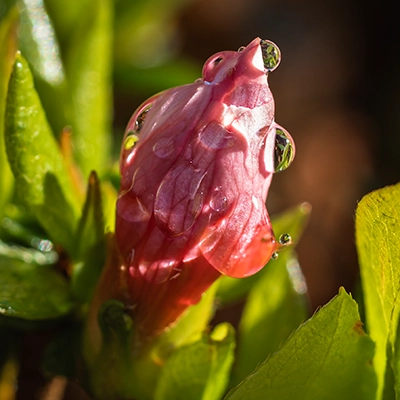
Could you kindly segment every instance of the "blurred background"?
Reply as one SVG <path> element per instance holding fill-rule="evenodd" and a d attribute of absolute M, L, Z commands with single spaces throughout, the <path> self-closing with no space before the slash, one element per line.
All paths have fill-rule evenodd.
<path fill-rule="evenodd" d="M 309 202 L 313 209 L 307 229 L 298 246 L 299 259 L 307 280 L 312 309 L 324 304 L 335 295 L 341 285 L 354 293 L 357 280 L 357 257 L 354 244 L 354 211 L 360 198 L 371 190 L 399 181 L 400 114 L 398 110 L 400 99 L 400 81 L 398 77 L 400 28 L 395 18 L 394 2 L 382 1 L 369 8 L 359 0 L 316 2 L 312 1 L 276 0 L 202 0 L 138 1 L 120 0 L 116 2 L 115 26 L 114 129 L 119 138 L 133 110 L 149 96 L 168 87 L 190 82 L 200 76 L 202 64 L 213 53 L 223 50 L 234 50 L 257 37 L 274 41 L 281 49 L 282 61 L 278 69 L 271 74 L 269 80 L 276 104 L 276 120 L 290 132 L 296 142 L 297 154 L 294 162 L 288 170 L 275 175 L 267 202 L 269 211 L 273 215 L 302 202 Z"/>

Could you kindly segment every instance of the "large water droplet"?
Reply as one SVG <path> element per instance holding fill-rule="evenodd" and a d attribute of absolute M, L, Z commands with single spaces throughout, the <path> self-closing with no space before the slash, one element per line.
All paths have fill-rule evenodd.
<path fill-rule="evenodd" d="M 222 192 L 220 187 L 218 187 L 214 192 L 210 200 L 210 207 L 215 211 L 220 212 L 226 209 L 226 208 L 228 204 L 228 200 L 226 196 Z"/>
<path fill-rule="evenodd" d="M 275 70 L 278 66 L 280 62 L 281 58 L 281 54 L 279 49 L 277 45 L 272 42 L 268 40 L 261 40 L 260 44 L 263 58 L 264 65 L 266 72 L 271 72 Z"/>
<path fill-rule="evenodd" d="M 281 234 L 278 240 L 281 245 L 284 246 L 291 244 L 292 240 L 290 235 L 287 233 Z"/>
<path fill-rule="evenodd" d="M 140 132 L 143 127 L 147 113 L 148 113 L 152 106 L 152 104 L 148 104 L 142 109 L 135 121 L 135 130 L 138 134 Z"/>
<path fill-rule="evenodd" d="M 295 148 L 293 139 L 287 131 L 278 125 L 276 128 L 275 144 L 274 153 L 274 162 L 275 172 L 280 172 L 288 168 L 292 162 L 294 158 L 295 154 Z"/>

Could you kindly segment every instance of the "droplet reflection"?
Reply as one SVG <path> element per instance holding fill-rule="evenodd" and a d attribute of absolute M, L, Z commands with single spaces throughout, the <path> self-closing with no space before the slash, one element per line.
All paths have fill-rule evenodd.
<path fill-rule="evenodd" d="M 266 72 L 271 72 L 275 70 L 278 66 L 280 62 L 281 58 L 281 54 L 279 49 L 277 45 L 272 42 L 268 40 L 261 40 L 260 44 L 262 52 L 264 65 Z"/>
<path fill-rule="evenodd" d="M 274 151 L 275 163 L 275 172 L 280 172 L 286 169 L 290 166 L 293 161 L 295 154 L 295 148 L 293 139 L 287 131 L 278 125 L 276 128 L 275 147 Z"/>

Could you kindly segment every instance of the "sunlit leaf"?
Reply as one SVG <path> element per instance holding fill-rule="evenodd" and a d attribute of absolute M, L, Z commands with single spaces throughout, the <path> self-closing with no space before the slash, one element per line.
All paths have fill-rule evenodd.
<path fill-rule="evenodd" d="M 220 399 L 224 392 L 228 381 L 229 372 L 233 361 L 233 353 L 235 344 L 234 339 L 234 330 L 227 324 L 222 324 L 217 326 L 211 334 L 209 338 L 204 337 L 203 340 L 182 348 L 173 353 L 164 365 L 158 382 L 155 396 L 155 400 L 216 400 Z"/>
<path fill-rule="evenodd" d="M 28 264 L 18 260 L 6 257 L 0 256 L 0 312 L 3 316 L 14 317 L 30 320 L 40 320 L 51 319 L 63 316 L 71 311 L 75 305 L 71 295 L 67 281 L 60 275 L 49 267 L 35 264 Z"/>
<path fill-rule="evenodd" d="M 72 277 L 72 289 L 77 298 L 83 301 L 88 301 L 91 297 L 105 261 L 106 255 L 106 245 L 100 183 L 96 173 L 92 172 L 89 179 L 86 201 L 84 207 L 81 219 L 79 223 L 75 243 L 75 253 L 74 258 L 75 260 Z"/>
<path fill-rule="evenodd" d="M 21 22 L 19 32 L 19 43 L 22 53 L 30 65 L 35 79 L 36 89 L 41 97 L 41 101 L 46 112 L 48 121 L 57 137 L 68 122 L 67 109 L 68 99 L 65 73 L 58 42 L 52 23 L 48 15 L 44 5 L 43 0 L 17 0 L 21 10 L 20 15 Z"/>
<path fill-rule="evenodd" d="M 376 398 L 376 378 L 372 363 L 374 351 L 374 345 L 370 338 L 363 332 L 356 304 L 342 288 L 337 296 L 320 310 L 294 333 L 279 351 L 273 354 L 256 370 L 227 395 L 226 400 L 257 400 L 261 399 L 298 400 L 352 400 L 356 399 L 365 400 L 372 400 Z"/>
<path fill-rule="evenodd" d="M 68 2 L 61 2 L 58 0 L 43 0 L 47 11 L 53 22 L 56 33 L 62 47 L 68 47 L 69 42 L 71 39 L 71 35 L 79 24 L 79 22 L 82 16 L 87 10 L 91 0 L 68 0 Z"/>
<path fill-rule="evenodd" d="M 47 122 L 39 99 L 33 85 L 32 75 L 26 62 L 22 56 L 18 55 L 11 75 L 8 94 L 6 112 L 5 139 L 7 152 L 10 165 L 16 180 L 17 189 L 20 197 L 47 232 L 54 242 L 62 244 L 72 253 L 73 249 L 73 241 L 77 220 L 77 216 L 80 211 L 79 199 L 74 191 L 57 144 Z"/>
<path fill-rule="evenodd" d="M 8 10 L 0 19 L 0 177 L 0 219 L 3 215 L 4 204 L 9 200 L 13 185 L 13 178 L 7 159 L 4 144 L 4 116 L 8 82 L 17 49 L 16 36 L 18 14 L 15 6 Z"/>
<path fill-rule="evenodd" d="M 198 341 L 203 334 L 214 314 L 214 306 L 215 296 L 218 285 L 218 280 L 206 292 L 202 297 L 200 302 L 188 308 L 178 320 L 162 334 L 154 348 L 153 352 L 158 358 L 163 359 L 178 348 L 193 342 Z"/>
<path fill-rule="evenodd" d="M 376 352 L 374 360 L 374 366 L 377 373 L 379 386 L 379 399 L 382 395 L 387 365 L 391 364 L 393 371 L 397 396 L 400 392 L 400 365 L 399 320 L 400 304 L 399 300 L 400 286 L 400 183 L 371 193 L 364 197 L 359 203 L 356 214 L 356 238 L 363 288 L 367 328 L 372 338 L 376 343 Z"/>
<path fill-rule="evenodd" d="M 72 99 L 73 120 L 72 124 L 73 140 L 75 151 L 75 155 L 78 165 L 82 168 L 85 180 L 93 169 L 101 175 L 108 166 L 110 151 L 111 69 L 112 14 L 112 0 L 102 0 L 96 1 L 92 0 L 87 8 L 73 34 L 67 62 L 67 72 L 69 80 Z"/>
<path fill-rule="evenodd" d="M 277 350 L 280 346 L 299 325 L 306 320 L 308 313 L 308 304 L 305 295 L 306 288 L 298 262 L 292 249 L 287 249 L 280 254 L 278 259 L 271 262 L 265 267 L 265 272 L 255 284 L 250 292 L 243 311 L 238 330 L 239 339 L 237 355 L 235 366 L 234 382 L 238 383 L 247 375 L 251 373 L 267 356 Z M 294 273 L 294 278 L 289 274 Z"/>

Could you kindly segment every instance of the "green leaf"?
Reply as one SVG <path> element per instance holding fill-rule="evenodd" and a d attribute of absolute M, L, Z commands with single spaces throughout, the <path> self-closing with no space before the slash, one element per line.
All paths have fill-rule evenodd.
<path fill-rule="evenodd" d="M 48 119 L 53 130 L 57 135 L 61 134 L 63 128 L 68 124 L 67 111 L 67 88 L 64 68 L 61 57 L 58 41 L 51 21 L 47 13 L 42 0 L 28 1 L 30 0 L 18 0 L 19 5 L 21 10 L 20 15 L 21 22 L 19 32 L 19 39 L 21 52 L 30 64 L 35 78 L 36 89 L 39 94 Z"/>
<path fill-rule="evenodd" d="M 279 236 L 285 233 L 289 233 L 292 239 L 294 245 L 298 242 L 307 222 L 312 207 L 307 203 L 303 203 L 298 206 L 283 213 L 282 215 L 276 216 L 272 219 L 272 223 L 276 237 L 279 238 Z M 256 274 L 250 277 L 241 279 L 237 279 L 224 276 L 219 279 L 220 282 L 217 295 L 218 301 L 227 304 L 237 301 L 246 296 L 253 286 L 262 278 L 264 274 L 268 274 L 268 266 Z M 301 286 L 302 284 L 301 279 L 297 282 Z M 274 263 L 276 260 L 271 260 L 269 264 Z"/>
<path fill-rule="evenodd" d="M 257 365 L 266 359 L 268 355 L 276 351 L 289 336 L 308 316 L 308 305 L 305 295 L 306 287 L 300 268 L 293 250 L 289 248 L 280 254 L 278 259 L 271 262 L 265 267 L 265 271 L 250 292 L 244 308 L 238 331 L 240 340 L 238 344 L 237 358 L 235 364 L 234 383 L 238 383 L 255 369 Z M 290 272 L 295 276 L 293 280 Z"/>
<path fill-rule="evenodd" d="M 165 359 L 167 356 L 178 348 L 194 342 L 198 341 L 203 334 L 214 314 L 214 306 L 215 296 L 219 282 L 217 280 L 206 292 L 199 303 L 189 307 L 177 321 L 162 334 L 153 348 L 153 357 L 160 359 Z"/>
<path fill-rule="evenodd" d="M 204 338 L 198 342 L 182 348 L 173 353 L 164 365 L 156 389 L 155 400 L 216 400 L 220 399 L 226 388 L 228 381 L 229 373 L 233 360 L 233 354 L 235 345 L 233 328 L 228 324 L 222 324 L 217 326 L 211 334 L 209 338 Z"/>
<path fill-rule="evenodd" d="M 81 21 L 82 25 L 76 28 L 67 62 L 69 80 L 72 99 L 72 106 L 74 118 L 72 125 L 74 146 L 76 159 L 83 172 L 85 178 L 89 176 L 91 171 L 96 170 L 101 176 L 108 166 L 110 154 L 111 66 L 112 18 L 112 5 L 111 0 L 92 0 L 90 5 L 86 9 Z"/>
<path fill-rule="evenodd" d="M 90 176 L 89 181 L 86 200 L 80 222 L 79 222 L 75 246 L 76 251 L 72 277 L 72 289 L 75 295 L 80 301 L 85 302 L 90 300 L 99 277 L 106 258 L 106 245 L 100 183 L 96 173 L 92 172 Z"/>
<path fill-rule="evenodd" d="M 58 0 L 44 0 L 45 7 L 54 24 L 54 28 L 60 41 L 61 47 L 68 47 L 71 38 L 71 34 L 79 23 L 80 19 L 87 8 L 91 0 L 70 0 L 67 2 L 61 2 Z"/>
<path fill-rule="evenodd" d="M 374 361 L 374 365 L 378 378 L 378 399 L 382 396 L 387 365 L 390 364 L 394 375 L 396 394 L 400 396 L 400 369 L 399 322 L 400 304 L 399 300 L 400 288 L 400 247 L 399 243 L 400 231 L 400 183 L 371 193 L 366 196 L 360 201 L 356 213 L 356 241 L 359 258 L 364 297 L 367 328 L 372 338 L 376 343 L 376 351 Z"/>
<path fill-rule="evenodd" d="M 4 144 L 4 116 L 6 99 L 8 82 L 17 49 L 16 36 L 18 17 L 16 6 L 10 8 L 2 18 L 1 16 L 0 23 L 0 177 L 0 218 L 2 218 L 4 207 L 11 195 L 13 184 L 13 180 L 12 173 L 7 160 Z"/>
<path fill-rule="evenodd" d="M 30 320 L 40 320 L 51 319 L 63 316 L 70 312 L 73 308 L 74 304 L 67 281 L 60 275 L 52 269 L 46 266 L 40 266 L 33 264 L 28 264 L 18 260 L 6 257 L 0 256 L 0 313 L 5 316 L 14 317 Z"/>
<path fill-rule="evenodd" d="M 49 127 L 38 97 L 33 85 L 32 75 L 26 62 L 22 56 L 18 55 L 16 59 L 10 79 L 6 110 L 5 139 L 7 153 L 11 168 L 15 177 L 17 190 L 20 197 L 47 232 L 54 242 L 62 244 L 69 252 L 73 253 L 73 239 L 80 207 L 79 200 L 70 179 L 57 143 Z"/>
<path fill-rule="evenodd" d="M 227 400 L 277 399 L 282 400 L 322 400 L 352 400 L 356 399 L 365 400 L 374 400 L 376 395 L 376 378 L 372 364 L 374 345 L 370 338 L 363 332 L 356 303 L 342 288 L 338 295 L 306 322 L 291 336 L 280 350 L 272 355 L 254 372 L 226 396 Z"/>

